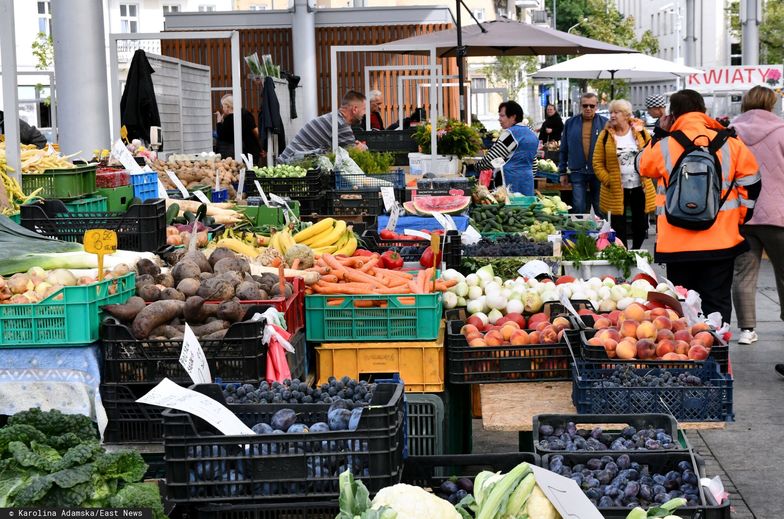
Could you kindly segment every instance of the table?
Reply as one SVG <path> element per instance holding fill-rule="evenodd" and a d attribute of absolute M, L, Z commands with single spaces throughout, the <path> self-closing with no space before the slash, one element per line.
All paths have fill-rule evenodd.
<path fill-rule="evenodd" d="M 82 414 L 90 417 L 97 422 L 102 437 L 108 421 L 101 399 L 99 388 L 100 380 L 100 354 L 98 343 L 81 347 L 22 348 L 0 349 L 0 414 L 11 415 L 37 406 L 44 410 L 56 409 L 69 414 Z"/>

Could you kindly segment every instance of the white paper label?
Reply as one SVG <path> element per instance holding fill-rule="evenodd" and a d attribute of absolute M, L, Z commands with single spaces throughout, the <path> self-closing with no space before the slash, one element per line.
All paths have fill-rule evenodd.
<path fill-rule="evenodd" d="M 245 165 L 246 169 L 250 170 L 253 166 L 251 159 L 251 154 L 242 154 L 240 155 L 242 160 Z"/>
<path fill-rule="evenodd" d="M 424 239 L 429 241 L 431 239 L 431 235 L 428 234 L 424 232 L 410 229 L 405 229 L 403 234 L 407 235 L 408 236 L 412 236 Z"/>
<path fill-rule="evenodd" d="M 167 175 L 174 184 L 175 186 L 180 192 L 183 198 L 184 199 L 188 199 L 190 195 L 187 189 L 180 179 L 176 175 L 173 171 L 169 170 L 165 170 Z"/>
<path fill-rule="evenodd" d="M 577 318 L 578 322 L 582 322 L 581 318 L 580 316 L 571 303 L 569 299 L 565 294 L 561 294 L 559 298 L 561 303 L 567 311 Z"/>
<path fill-rule="evenodd" d="M 392 206 L 388 222 L 387 220 L 386 230 L 395 231 L 401 213 L 401 209 L 398 203 L 396 201 Z"/>
<path fill-rule="evenodd" d="M 198 190 L 197 190 L 193 192 L 194 196 L 200 201 L 205 204 L 210 204 L 211 202 L 202 191 Z"/>
<path fill-rule="evenodd" d="M 439 212 L 433 212 L 432 215 L 441 226 L 446 230 L 448 230 L 449 225 L 444 215 Z"/>
<path fill-rule="evenodd" d="M 551 242 L 553 245 L 553 256 L 562 256 L 562 234 L 554 234 L 552 235 L 548 235 L 548 242 Z"/>
<path fill-rule="evenodd" d="M 391 212 L 396 202 L 394 191 L 394 188 L 390 186 L 384 186 L 380 188 L 382 197 L 386 212 Z"/>
<path fill-rule="evenodd" d="M 602 515 L 590 501 L 574 480 L 567 478 L 543 468 L 532 466 L 531 468 L 534 474 L 537 484 L 561 517 L 573 519 L 603 519 Z"/>
<path fill-rule="evenodd" d="M 139 403 L 180 410 L 197 416 L 208 422 L 226 436 L 246 436 L 255 435 L 255 433 L 227 408 L 211 398 L 202 394 L 180 386 L 165 377 L 160 383 L 137 401 Z"/>
<path fill-rule="evenodd" d="M 240 170 L 237 190 L 235 200 L 241 200 L 244 193 L 244 186 L 246 174 L 246 168 L 241 168 Z"/>
<path fill-rule="evenodd" d="M 283 207 L 284 209 L 284 218 L 287 226 L 292 222 L 292 220 L 296 219 L 293 212 L 286 201 L 286 200 L 270 192 L 269 196 L 270 200 Z"/>
<path fill-rule="evenodd" d="M 525 278 L 535 278 L 540 275 L 545 274 L 552 275 L 550 267 L 544 262 L 540 260 L 533 260 L 524 264 L 518 269 L 518 273 Z"/>
<path fill-rule="evenodd" d="M 158 188 L 158 198 L 169 199 L 168 194 L 165 187 L 161 181 L 160 179 L 157 180 Z"/>
<path fill-rule="evenodd" d="M 639 270 L 646 274 L 650 276 L 658 283 L 659 281 L 657 275 L 650 265 L 646 258 L 636 253 L 636 265 Z"/>
<path fill-rule="evenodd" d="M 451 215 L 446 214 L 448 215 L 444 215 L 445 218 L 447 222 L 447 230 L 456 231 L 457 227 L 455 222 Z"/>
<path fill-rule="evenodd" d="M 112 146 L 112 155 L 119 160 L 125 169 L 132 173 L 141 171 L 141 168 L 125 145 L 119 138 Z"/>
<path fill-rule="evenodd" d="M 469 225 L 466 230 L 462 234 L 461 238 L 463 243 L 469 245 L 473 245 L 477 243 L 481 240 L 481 235 L 476 229 Z"/>
<path fill-rule="evenodd" d="M 179 359 L 180 363 L 189 375 L 195 384 L 212 383 L 212 379 L 206 357 L 197 338 L 187 323 L 184 330 L 183 344 L 180 357 Z"/>
<path fill-rule="evenodd" d="M 265 206 L 270 207 L 270 204 L 268 199 L 258 180 L 254 180 L 254 183 Z"/>

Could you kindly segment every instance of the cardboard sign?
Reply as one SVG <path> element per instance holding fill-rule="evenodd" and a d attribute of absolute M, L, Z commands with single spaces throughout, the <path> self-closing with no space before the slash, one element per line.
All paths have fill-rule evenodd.
<path fill-rule="evenodd" d="M 525 278 L 535 278 L 543 274 L 546 274 L 552 276 L 552 272 L 549 266 L 544 262 L 540 260 L 533 260 L 524 264 L 518 269 L 518 273 Z"/>
<path fill-rule="evenodd" d="M 396 203 L 394 188 L 390 186 L 380 187 L 381 194 L 385 208 L 386 212 L 390 212 Z"/>
<path fill-rule="evenodd" d="M 541 467 L 531 466 L 537 484 L 548 499 L 564 519 L 604 519 L 598 509 L 593 505 L 574 480 L 561 476 Z"/>
<path fill-rule="evenodd" d="M 102 255 L 107 254 L 113 254 L 117 249 L 117 235 L 115 231 L 102 229 L 93 229 L 85 232 L 83 242 L 85 252 Z"/>
<path fill-rule="evenodd" d="M 202 191 L 198 190 L 197 190 L 193 192 L 194 196 L 201 202 L 204 204 L 210 204 L 211 202 Z"/>
<path fill-rule="evenodd" d="M 212 379 L 206 357 L 198 340 L 189 325 L 186 323 L 184 333 L 183 344 L 179 361 L 191 378 L 195 384 L 212 383 Z"/>
<path fill-rule="evenodd" d="M 112 155 L 120 161 L 124 168 L 133 173 L 143 171 L 139 165 L 135 160 L 133 156 L 122 141 L 119 139 L 112 145 Z"/>
<path fill-rule="evenodd" d="M 256 434 L 233 413 L 227 408 L 211 398 L 202 394 L 180 386 L 165 377 L 161 382 L 146 394 L 137 400 L 137 402 L 160 407 L 176 409 L 196 415 L 209 423 L 225 435 L 232 436 L 248 436 Z"/>
<path fill-rule="evenodd" d="M 188 199 L 190 195 L 187 189 L 180 179 L 176 175 L 173 171 L 169 170 L 165 170 L 165 172 L 175 186 L 180 192 L 183 198 L 184 199 Z"/>

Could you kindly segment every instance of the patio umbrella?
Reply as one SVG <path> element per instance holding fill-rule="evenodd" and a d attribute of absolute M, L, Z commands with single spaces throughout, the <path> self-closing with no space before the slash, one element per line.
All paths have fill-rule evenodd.
<path fill-rule="evenodd" d="M 587 54 L 541 69 L 530 76 L 537 78 L 607 79 L 613 80 L 610 97 L 614 97 L 614 79 L 644 80 L 656 80 L 667 79 L 694 74 L 703 74 L 702 70 L 682 65 L 669 61 L 639 53 L 614 54 L 611 59 L 601 54 Z"/>

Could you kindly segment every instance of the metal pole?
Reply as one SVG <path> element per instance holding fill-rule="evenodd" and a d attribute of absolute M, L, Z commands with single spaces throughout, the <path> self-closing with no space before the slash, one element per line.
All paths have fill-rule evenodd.
<path fill-rule="evenodd" d="M 464 72 L 464 65 L 465 49 L 462 42 L 461 5 L 461 0 L 456 0 L 456 7 L 457 53 L 458 79 L 459 84 L 458 88 L 459 96 L 459 105 L 460 121 L 466 121 L 465 105 L 464 101 L 465 91 L 463 84 Z"/>
<path fill-rule="evenodd" d="M 686 28 L 685 51 L 685 65 L 693 67 L 696 66 L 696 55 L 695 18 L 695 0 L 686 0 Z"/>
<path fill-rule="evenodd" d="M 318 80 L 316 59 L 315 14 L 310 7 L 307 0 L 293 0 L 294 11 L 292 21 L 293 51 L 294 72 L 301 78 L 300 85 L 303 89 L 303 106 L 301 116 L 306 121 L 312 120 L 318 116 Z"/>
<path fill-rule="evenodd" d="M 0 0 L 0 63 L 2 63 L 2 86 L 4 105 L 4 128 L 6 143 L 6 159 L 7 165 L 14 169 L 12 176 L 21 184 L 20 139 L 20 133 L 18 111 L 16 47 L 14 24 L 14 9 L 13 0 Z"/>
<path fill-rule="evenodd" d="M 51 5 L 54 48 L 55 73 L 57 78 L 58 102 L 56 107 L 60 129 L 59 141 L 63 154 L 81 153 L 88 157 L 94 148 L 110 147 L 109 108 L 103 9 L 102 3 L 94 0 L 52 0 Z"/>
<path fill-rule="evenodd" d="M 742 29 L 742 61 L 743 65 L 755 65 L 759 64 L 759 25 L 761 21 L 761 9 L 760 0 L 741 0 L 740 10 Z"/>
<path fill-rule="evenodd" d="M 231 37 L 231 56 L 232 86 L 232 94 L 234 106 L 233 128 L 234 136 L 234 157 L 236 161 L 242 162 L 241 156 L 243 152 L 242 143 L 242 110 L 241 73 L 241 67 L 239 37 L 239 31 L 233 31 Z"/>

